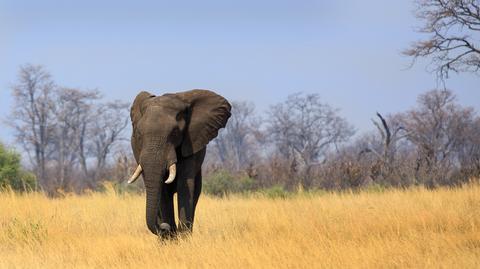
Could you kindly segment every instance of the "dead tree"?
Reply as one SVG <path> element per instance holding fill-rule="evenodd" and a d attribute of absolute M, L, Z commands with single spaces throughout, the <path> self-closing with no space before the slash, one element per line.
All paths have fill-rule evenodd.
<path fill-rule="evenodd" d="M 370 144 L 359 153 L 359 157 L 366 153 L 372 153 L 376 157 L 377 161 L 372 166 L 372 173 L 374 180 L 377 176 L 381 176 L 383 181 L 387 181 L 394 184 L 398 184 L 401 182 L 394 182 L 393 178 L 398 171 L 395 166 L 395 156 L 397 149 L 397 143 L 407 135 L 404 126 L 398 125 L 393 127 L 393 132 L 390 125 L 387 121 L 378 111 L 376 114 L 380 121 L 372 120 L 373 123 L 377 129 L 381 139 L 380 148 Z"/>

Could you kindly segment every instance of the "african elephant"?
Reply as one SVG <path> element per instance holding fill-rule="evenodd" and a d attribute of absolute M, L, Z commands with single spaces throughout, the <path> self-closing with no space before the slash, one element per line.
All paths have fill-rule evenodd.
<path fill-rule="evenodd" d="M 225 126 L 231 114 L 231 106 L 225 98 L 211 91 L 205 90 L 192 90 L 188 91 L 157 96 L 145 91 L 140 92 L 136 97 L 131 108 L 131 118 L 133 129 L 131 144 L 138 167 L 128 182 L 133 183 L 142 173 L 146 190 L 146 222 L 149 230 L 153 233 L 162 237 L 169 237 L 177 234 L 177 227 L 175 223 L 173 196 L 177 191 L 178 205 L 178 231 L 192 232 L 196 205 L 200 195 L 202 182 L 201 168 L 206 152 L 206 145 L 217 136 L 219 129 Z"/>

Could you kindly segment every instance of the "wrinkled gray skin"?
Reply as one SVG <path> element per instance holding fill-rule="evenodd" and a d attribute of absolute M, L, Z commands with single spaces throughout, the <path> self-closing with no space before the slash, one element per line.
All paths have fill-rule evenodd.
<path fill-rule="evenodd" d="M 133 129 L 131 143 L 135 159 L 143 168 L 143 177 L 146 189 L 146 220 L 148 228 L 151 232 L 162 237 L 170 237 L 181 231 L 191 232 L 194 220 L 195 208 L 200 195 L 202 180 L 201 168 L 208 142 L 217 136 L 219 128 L 224 128 L 230 115 L 231 106 L 226 99 L 208 90 L 194 90 L 185 92 L 156 96 L 144 91 L 137 94 L 131 109 L 131 117 Z M 168 175 L 168 167 L 175 162 L 178 169 L 174 183 L 168 184 L 164 183 Z M 175 222 L 174 215 L 173 196 L 177 191 L 178 201 L 178 215 L 179 219 L 178 230 Z"/>

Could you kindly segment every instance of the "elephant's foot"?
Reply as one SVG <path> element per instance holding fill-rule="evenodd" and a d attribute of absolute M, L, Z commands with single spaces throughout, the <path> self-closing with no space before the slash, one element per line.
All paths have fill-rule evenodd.
<path fill-rule="evenodd" d="M 172 239 L 175 237 L 175 233 L 172 229 L 170 225 L 167 223 L 161 223 L 159 226 L 158 232 L 158 236 L 162 239 Z"/>
<path fill-rule="evenodd" d="M 190 235 L 193 231 L 193 223 L 191 222 L 180 222 L 178 226 L 178 232 L 183 235 Z"/>

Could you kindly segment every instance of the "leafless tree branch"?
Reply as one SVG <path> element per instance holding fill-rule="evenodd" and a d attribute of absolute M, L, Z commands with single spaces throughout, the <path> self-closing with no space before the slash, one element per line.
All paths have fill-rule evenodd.
<path fill-rule="evenodd" d="M 448 77 L 450 72 L 470 72 L 477 73 L 480 69 L 480 50 L 477 43 L 480 35 L 480 25 L 479 0 L 417 0 L 416 3 L 417 8 L 416 13 L 416 17 L 425 23 L 419 31 L 430 35 L 427 39 L 415 42 L 407 49 L 402 53 L 408 56 L 413 57 L 413 61 L 419 58 L 431 57 L 430 70 L 436 73 L 438 78 L 443 81 Z"/>

